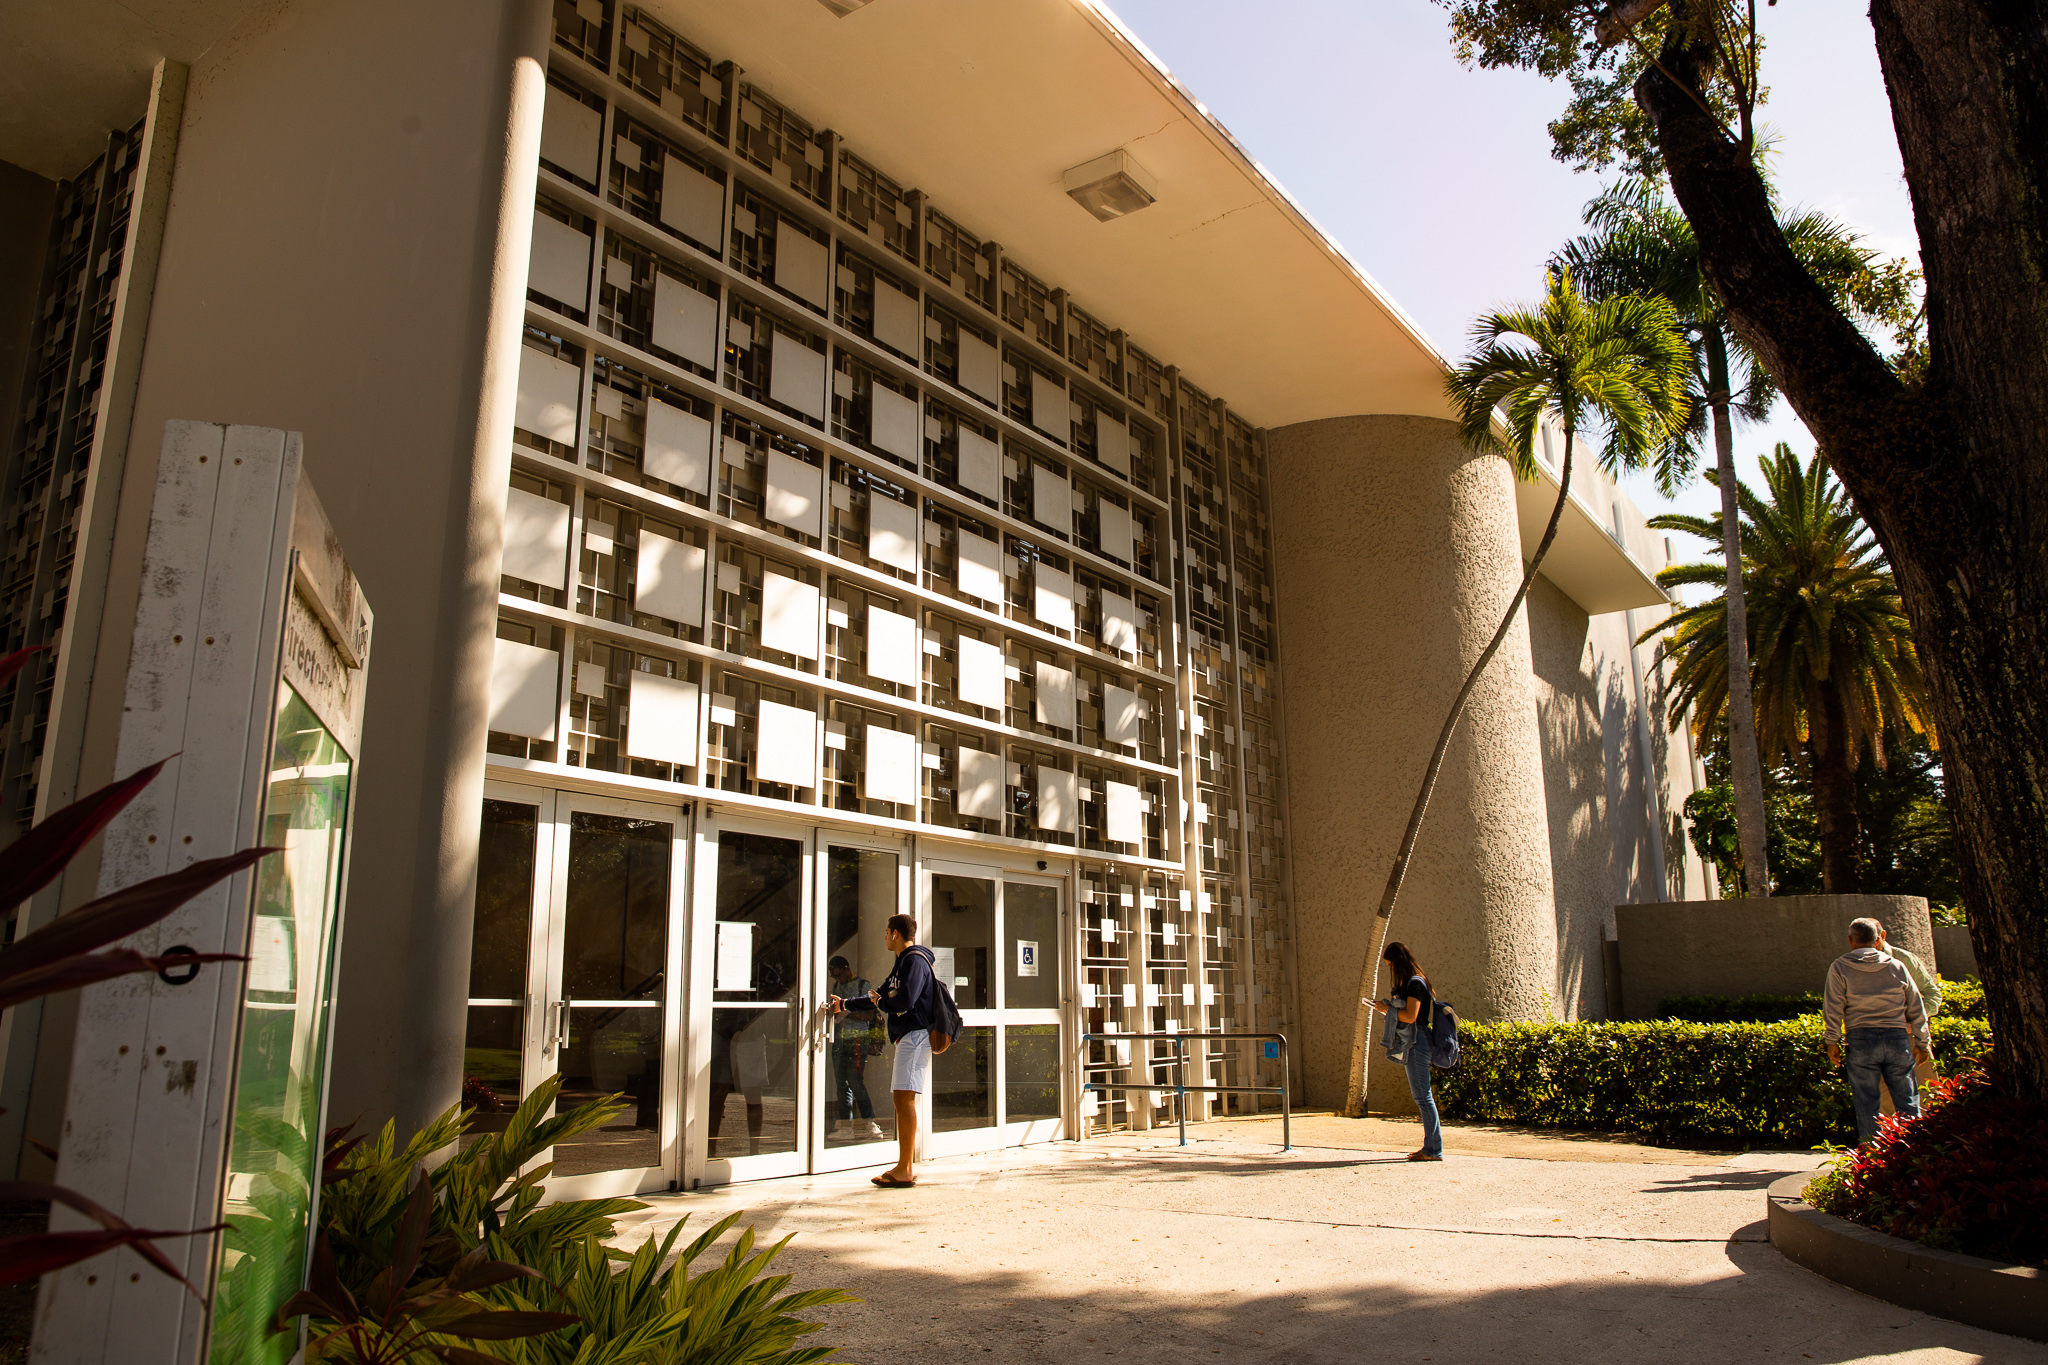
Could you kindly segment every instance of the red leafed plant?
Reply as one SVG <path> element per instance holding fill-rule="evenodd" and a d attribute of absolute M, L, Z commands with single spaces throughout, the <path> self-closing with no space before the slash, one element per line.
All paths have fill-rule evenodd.
<path fill-rule="evenodd" d="M 0 1010 L 34 999 L 121 976 L 212 962 L 245 960 L 239 954 L 181 953 L 157 957 L 112 944 L 164 919 L 204 889 L 255 864 L 275 849 L 255 848 L 224 857 L 201 861 L 99 898 L 68 913 L 0 950 Z M 121 1246 L 130 1246 L 154 1267 L 200 1293 L 153 1244 L 155 1240 L 215 1231 L 217 1226 L 187 1232 L 137 1228 L 74 1190 L 43 1182 L 0 1181 L 0 1200 L 46 1201 L 75 1209 L 99 1225 L 92 1229 L 0 1236 L 0 1284 L 17 1283 Z M 75 854 L 158 775 L 168 758 L 116 782 L 50 815 L 0 852 L 0 911 L 12 909 L 54 881 Z M 26 649 L 0 657 L 0 684 L 24 668 L 38 649 Z"/>
<path fill-rule="evenodd" d="M 1990 1074 L 1981 1069 L 1931 1084 L 1919 1119 L 1885 1118 L 1872 1140 L 1849 1152 L 1807 1189 L 1807 1199 L 1819 1209 L 1886 1233 L 1944 1249 L 2021 1264 L 2048 1265 L 2048 1170 L 2041 1155 L 2048 1150 L 2048 1108 L 2000 1092 Z"/>

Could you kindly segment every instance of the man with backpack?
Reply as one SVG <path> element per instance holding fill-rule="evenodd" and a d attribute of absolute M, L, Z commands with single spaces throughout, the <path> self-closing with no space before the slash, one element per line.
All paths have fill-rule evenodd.
<path fill-rule="evenodd" d="M 907 1188 L 916 1185 L 913 1168 L 917 1133 L 916 1098 L 928 1088 L 933 1054 L 948 1049 L 961 1030 L 959 1014 L 945 985 L 935 978 L 933 953 L 915 942 L 916 922 L 911 915 L 897 914 L 888 918 L 886 944 L 897 960 L 888 979 L 864 998 L 831 998 L 832 1014 L 878 1012 L 886 1018 L 889 1038 L 894 1047 L 892 1085 L 900 1158 L 895 1166 L 872 1179 L 882 1188 Z"/>

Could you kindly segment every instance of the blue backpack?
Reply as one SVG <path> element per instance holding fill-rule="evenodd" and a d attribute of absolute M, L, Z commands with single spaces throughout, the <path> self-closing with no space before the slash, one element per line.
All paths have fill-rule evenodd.
<path fill-rule="evenodd" d="M 1461 1051 L 1458 1035 L 1458 1017 L 1450 1003 L 1433 1000 L 1428 1030 L 1430 1065 L 1437 1070 L 1446 1071 L 1456 1070 L 1460 1062 Z"/>

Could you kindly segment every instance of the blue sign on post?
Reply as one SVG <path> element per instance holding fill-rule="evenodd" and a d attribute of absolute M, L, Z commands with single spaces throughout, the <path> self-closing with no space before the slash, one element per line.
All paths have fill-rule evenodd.
<path fill-rule="evenodd" d="M 1274 1060 L 1278 1059 L 1280 1043 L 1276 1040 L 1268 1040 L 1263 1043 L 1263 1057 L 1268 1060 Z"/>

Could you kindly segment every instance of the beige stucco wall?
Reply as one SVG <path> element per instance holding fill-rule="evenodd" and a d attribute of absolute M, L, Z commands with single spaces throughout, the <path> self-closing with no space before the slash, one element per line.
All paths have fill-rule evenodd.
<path fill-rule="evenodd" d="M 1554 1005 L 1558 1019 L 1599 1018 L 1610 1013 L 1602 942 L 1615 936 L 1613 905 L 1709 895 L 1700 861 L 1686 840 L 1681 812 L 1694 784 L 1694 762 L 1687 735 L 1667 730 L 1655 642 L 1636 646 L 1634 637 L 1661 615 L 1661 609 L 1591 616 L 1540 575 L 1528 603 L 1536 712 L 1541 737 L 1555 899 L 1557 959 Z M 1630 546 L 1645 563 L 1661 568 L 1661 541 L 1638 536 L 1649 543 Z"/>
<path fill-rule="evenodd" d="M 1360 969 L 1375 939 L 1373 914 L 1446 707 L 1497 624 L 1522 572 L 1509 474 L 1504 462 L 1465 450 L 1449 422 L 1413 417 L 1348 417 L 1273 429 L 1268 441 L 1281 657 L 1287 697 L 1287 754 L 1304 1104 L 1342 1103 Z M 1393 921 L 1392 937 L 1410 944 L 1441 994 L 1472 1019 L 1540 1019 L 1555 981 L 1552 868 L 1526 624 L 1518 621 L 1472 697 L 1445 761 Z M 1371 1069 L 1373 1108 L 1408 1107 L 1405 1079 L 1380 1056 Z"/>
<path fill-rule="evenodd" d="M 306 464 L 377 615 L 338 1007 L 332 1111 L 339 1118 L 416 1120 L 453 1102 L 459 1082 L 490 646 L 533 182 L 546 4 L 462 0 L 423 6 L 392 0 L 298 0 L 266 6 L 194 63 L 136 408 L 81 785 L 94 786 L 109 774 L 162 424 L 178 417 L 302 431 Z"/>
<path fill-rule="evenodd" d="M 1797 994 L 1821 991 L 1830 964 L 1847 950 L 1848 924 L 1857 917 L 1873 917 L 1885 926 L 1889 940 L 1934 964 L 1935 944 L 1926 899 L 1912 896 L 1844 895 L 1717 900 L 1617 907 L 1627 1017 L 1650 1019 L 1663 999 L 1693 995 Z"/>

